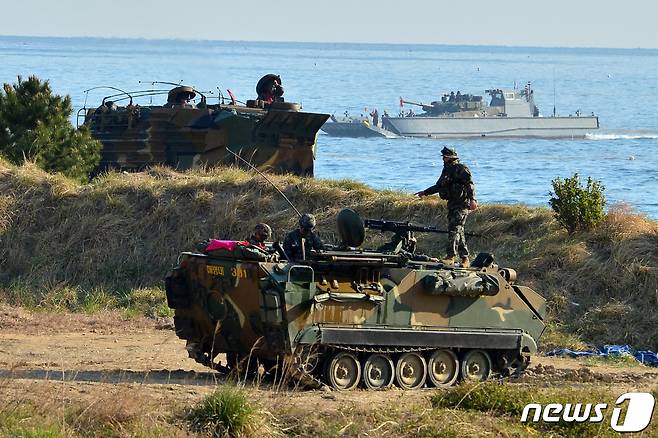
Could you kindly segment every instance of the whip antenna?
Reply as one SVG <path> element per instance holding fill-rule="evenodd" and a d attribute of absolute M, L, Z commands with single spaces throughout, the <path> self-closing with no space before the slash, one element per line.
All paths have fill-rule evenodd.
<path fill-rule="evenodd" d="M 249 162 L 231 150 L 226 147 L 226 151 L 227 151 L 246 164 L 253 170 L 257 172 L 261 176 L 274 187 L 274 188 L 289 204 L 299 217 L 303 216 L 294 205 L 282 191 L 269 179 L 268 179 L 266 175 L 259 170 L 253 165 Z"/>

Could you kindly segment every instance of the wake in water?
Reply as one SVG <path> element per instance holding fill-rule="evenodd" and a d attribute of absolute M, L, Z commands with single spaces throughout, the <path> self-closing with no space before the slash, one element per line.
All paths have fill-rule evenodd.
<path fill-rule="evenodd" d="M 640 139 L 658 139 L 658 130 L 650 129 L 636 129 L 632 130 L 604 130 L 594 133 L 587 133 L 585 137 L 586 139 L 595 140 L 617 140 Z"/>

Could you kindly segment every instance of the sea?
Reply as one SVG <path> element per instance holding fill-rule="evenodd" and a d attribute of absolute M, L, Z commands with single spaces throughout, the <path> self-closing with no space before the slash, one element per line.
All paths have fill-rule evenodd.
<path fill-rule="evenodd" d="M 35 75 L 48 80 L 56 93 L 70 95 L 75 109 L 97 106 L 104 96 L 115 93 L 110 89 L 93 87 L 115 87 L 126 91 L 169 87 L 153 81 L 189 84 L 208 93 L 210 102 L 229 88 L 239 101 L 255 98 L 255 84 L 262 75 L 273 72 L 282 76 L 286 100 L 301 103 L 304 111 L 361 116 L 377 108 L 380 113 L 398 114 L 400 97 L 413 101 L 429 102 L 450 91 L 484 95 L 484 89 L 522 87 L 531 82 L 538 107 L 543 115 L 558 114 L 598 114 L 601 128 L 582 139 L 474 139 L 434 140 L 430 139 L 336 138 L 320 133 L 317 143 L 316 178 L 350 178 L 376 188 L 415 192 L 434 184 L 442 169 L 440 151 L 445 144 L 455 148 L 472 171 L 479 203 L 525 204 L 531 206 L 548 206 L 552 179 L 578 174 L 583 178 L 591 177 L 604 185 L 609 207 L 621 203 L 658 220 L 658 50 L 640 49 L 540 48 L 523 47 L 271 42 L 22 37 L 0 37 L 0 42 L 0 81 L 13 84 L 19 76 Z M 154 97 L 140 103 L 164 104 L 164 97 Z"/>

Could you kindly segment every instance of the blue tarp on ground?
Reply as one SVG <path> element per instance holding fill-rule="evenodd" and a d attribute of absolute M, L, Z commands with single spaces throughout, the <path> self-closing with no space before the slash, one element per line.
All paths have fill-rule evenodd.
<path fill-rule="evenodd" d="M 658 354 L 651 351 L 634 351 L 629 345 L 605 345 L 601 349 L 590 351 L 576 351 L 568 349 L 557 349 L 546 353 L 545 356 L 567 356 L 576 358 L 577 357 L 588 357 L 593 356 L 602 357 L 628 355 L 632 356 L 641 363 L 650 366 L 658 366 Z"/>

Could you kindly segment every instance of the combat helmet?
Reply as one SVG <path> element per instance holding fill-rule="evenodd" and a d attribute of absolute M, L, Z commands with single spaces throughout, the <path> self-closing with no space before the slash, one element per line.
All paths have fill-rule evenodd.
<path fill-rule="evenodd" d="M 174 104 L 193 99 L 196 95 L 196 94 L 193 88 L 189 86 L 179 86 L 174 88 L 168 92 L 168 97 L 167 102 L 170 104 Z"/>
<path fill-rule="evenodd" d="M 267 74 L 261 78 L 258 82 L 256 86 L 256 90 L 257 94 L 260 98 L 264 96 L 270 92 L 276 97 L 281 97 L 284 92 L 282 85 L 281 87 L 282 82 L 281 77 L 275 74 Z"/>
<path fill-rule="evenodd" d="M 271 237 L 272 235 L 272 230 L 270 226 L 268 224 L 264 223 L 260 223 L 255 226 L 254 231 L 256 233 L 260 233 L 265 236 L 266 239 Z"/>
<path fill-rule="evenodd" d="M 316 221 L 315 216 L 309 213 L 305 213 L 300 217 L 299 222 L 299 224 L 300 228 L 309 230 L 315 228 L 316 224 Z"/>
<path fill-rule="evenodd" d="M 448 158 L 454 159 L 458 158 L 458 156 L 456 150 L 453 149 L 446 146 L 441 150 L 441 152 L 442 156 Z"/>

